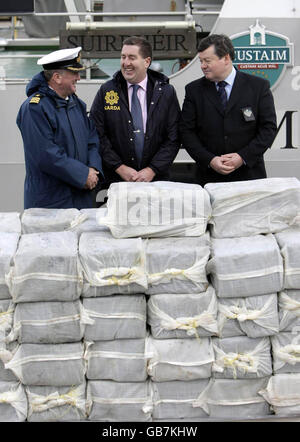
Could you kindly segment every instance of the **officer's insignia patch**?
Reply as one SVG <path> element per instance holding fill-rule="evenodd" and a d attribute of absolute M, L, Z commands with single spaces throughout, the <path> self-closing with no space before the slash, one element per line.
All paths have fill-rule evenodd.
<path fill-rule="evenodd" d="M 39 103 L 41 98 L 40 94 L 36 94 L 35 96 L 31 98 L 30 103 L 34 103 L 37 104 Z"/>
<path fill-rule="evenodd" d="M 252 107 L 241 108 L 245 121 L 255 121 L 255 117 L 251 108 Z"/>
<path fill-rule="evenodd" d="M 117 104 L 119 100 L 119 98 L 118 93 L 112 90 L 108 92 L 107 92 L 105 96 L 105 100 L 107 104 L 112 105 Z"/>

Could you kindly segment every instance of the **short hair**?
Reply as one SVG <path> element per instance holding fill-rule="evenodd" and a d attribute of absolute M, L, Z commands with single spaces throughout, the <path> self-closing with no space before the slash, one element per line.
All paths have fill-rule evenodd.
<path fill-rule="evenodd" d="M 127 38 L 123 41 L 122 45 L 134 45 L 139 47 L 139 52 L 141 56 L 145 59 L 145 58 L 150 57 L 152 61 L 152 47 L 148 40 L 142 37 L 136 36 L 132 36 Z"/>
<path fill-rule="evenodd" d="M 63 69 L 53 69 L 51 70 L 45 70 L 43 71 L 44 73 L 45 78 L 48 83 L 51 79 L 54 73 L 56 72 L 62 75 L 65 70 Z"/>
<path fill-rule="evenodd" d="M 213 45 L 215 48 L 215 52 L 218 57 L 221 58 L 228 54 L 229 54 L 232 61 L 235 59 L 234 47 L 229 37 L 223 34 L 211 34 L 201 40 L 198 46 L 198 52 L 202 52 L 207 49 L 211 46 Z"/>

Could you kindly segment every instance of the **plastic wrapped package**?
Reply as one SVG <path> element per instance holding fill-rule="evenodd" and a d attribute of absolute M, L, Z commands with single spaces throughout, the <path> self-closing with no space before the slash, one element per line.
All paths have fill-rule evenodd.
<path fill-rule="evenodd" d="M 107 296 L 116 294 L 144 293 L 147 287 L 147 281 L 145 269 L 145 253 L 144 244 L 141 238 L 120 239 L 102 237 L 101 233 L 94 233 L 88 232 L 81 235 L 79 243 L 79 256 L 85 280 L 85 285 L 82 295 L 84 297 L 90 297 Z"/>
<path fill-rule="evenodd" d="M 249 337 L 254 338 L 273 335 L 279 332 L 279 320 L 278 309 L 277 294 L 254 296 L 243 298 L 218 298 L 218 324 L 219 336 L 223 338 L 228 337 L 245 335 Z"/>
<path fill-rule="evenodd" d="M 279 311 L 280 331 L 300 332 L 300 290 L 285 290 L 280 292 L 278 298 Z"/>
<path fill-rule="evenodd" d="M 297 333 L 281 332 L 280 333 L 271 337 L 272 350 L 273 362 L 273 370 L 274 374 L 283 373 L 300 373 L 300 332 Z"/>
<path fill-rule="evenodd" d="M 281 178 L 268 178 L 244 181 L 215 183 L 209 183 L 205 185 L 204 189 L 209 193 L 212 207 L 212 216 L 209 222 L 211 229 L 212 236 L 216 238 L 227 238 L 253 236 L 253 235 L 279 232 L 293 225 L 299 224 L 300 190 L 300 183 L 298 179 L 293 177 L 285 177 Z"/>
<path fill-rule="evenodd" d="M 212 284 L 216 291 L 217 297 L 244 297 L 274 293 L 280 291 L 283 286 L 283 264 L 278 245 L 274 236 L 271 234 L 267 235 L 257 235 L 252 237 L 216 239 L 211 239 L 212 244 L 211 257 L 207 266 L 207 272 L 211 275 Z"/>
<path fill-rule="evenodd" d="M 151 355 L 148 364 L 147 371 L 152 380 L 156 382 L 177 381 L 187 381 L 211 377 L 211 371 L 214 358 L 214 354 L 210 338 L 192 339 L 177 339 L 157 340 L 149 337 L 147 344 L 147 354 Z"/>
<path fill-rule="evenodd" d="M 83 383 L 85 372 L 84 353 L 83 344 L 79 343 L 69 343 L 65 344 L 20 344 L 16 352 L 11 360 L 5 364 L 5 368 L 11 369 L 22 383 L 26 385 L 63 386 L 76 385 Z"/>
<path fill-rule="evenodd" d="M 85 313 L 81 303 L 78 299 L 77 301 L 59 302 L 55 301 L 51 302 L 20 303 L 16 305 L 14 317 L 13 338 L 18 340 L 21 343 L 51 344 L 77 342 L 83 338 L 85 325 L 88 322 L 92 322 Z"/>
<path fill-rule="evenodd" d="M 209 286 L 206 292 L 195 294 L 177 294 L 175 298 L 172 294 L 164 294 L 151 296 L 147 304 L 147 321 L 151 328 L 151 334 L 155 339 L 190 338 L 218 335 L 217 312 L 218 312 L 217 299 L 213 287 Z"/>
<path fill-rule="evenodd" d="M 269 405 L 265 399 L 259 394 L 260 390 L 266 388 L 269 377 L 255 379 L 219 379 L 211 378 L 207 387 L 198 397 L 193 403 L 193 407 L 201 407 L 212 418 L 217 418 L 227 420 L 239 420 L 261 418 L 266 417 L 271 413 Z"/>
<path fill-rule="evenodd" d="M 72 301 L 79 298 L 82 290 L 82 278 L 78 271 L 77 235 L 72 232 L 44 232 L 22 235 L 20 240 L 18 249 L 14 257 L 14 264 L 6 278 L 14 302 L 63 301 Z"/>
<path fill-rule="evenodd" d="M 15 309 L 15 305 L 10 298 L 7 300 L 0 300 L 0 342 L 2 341 L 6 341 L 8 335 L 11 331 L 13 326 L 13 318 Z"/>
<path fill-rule="evenodd" d="M 114 422 L 119 421 L 123 422 L 130 421 L 136 422 L 143 421 L 147 422 L 151 421 L 152 403 L 150 395 L 150 386 L 149 382 L 130 382 L 122 383 L 111 381 L 87 381 L 87 401 L 88 417 L 90 421 L 97 421 Z"/>
<path fill-rule="evenodd" d="M 111 184 L 108 191 L 107 216 L 102 218 L 100 222 L 110 228 L 113 236 L 117 238 L 142 237 L 199 236 L 205 233 L 208 220 L 211 214 L 211 207 L 208 193 L 200 185 L 165 181 L 147 182 L 120 182 Z"/>
<path fill-rule="evenodd" d="M 8 369 L 5 368 L 5 364 L 9 362 L 13 357 L 18 347 L 18 342 L 16 341 L 11 342 L 7 343 L 4 341 L 0 341 L 0 382 L 5 381 L 19 381 L 17 377 L 13 372 L 12 370 Z"/>
<path fill-rule="evenodd" d="M 105 233 L 112 238 L 111 232 L 107 226 L 102 225 L 99 221 L 102 218 L 106 216 L 107 212 L 107 208 L 101 208 L 83 209 L 81 209 L 80 212 L 85 218 L 82 223 L 79 224 L 75 229 L 75 230 L 79 237 L 83 232 L 100 232 Z"/>
<path fill-rule="evenodd" d="M 20 213 L 18 212 L 4 212 L 0 213 L 0 232 L 15 233 L 21 234 L 21 226 Z"/>
<path fill-rule="evenodd" d="M 213 337 L 212 342 L 215 355 L 215 360 L 212 367 L 212 370 L 214 377 L 219 378 L 240 379 L 253 378 L 261 378 L 273 375 L 272 374 L 271 346 L 269 337 L 259 338 L 250 338 L 244 336 L 240 337 L 234 337 L 221 339 Z"/>
<path fill-rule="evenodd" d="M 198 418 L 200 419 L 209 417 L 202 407 L 193 407 L 193 404 L 198 397 L 205 391 L 209 383 L 209 379 L 199 379 L 201 380 L 181 381 L 159 382 L 151 382 L 151 387 L 153 391 L 153 421 L 157 420 L 182 419 L 188 420 Z"/>
<path fill-rule="evenodd" d="M 93 322 L 92 324 L 86 324 L 84 336 L 86 341 L 95 341 L 125 339 L 137 339 L 146 337 L 146 300 L 144 295 L 113 295 L 108 297 L 90 298 L 83 298 L 83 306 L 86 313 Z"/>
<path fill-rule="evenodd" d="M 77 208 L 62 209 L 50 208 L 52 209 L 42 208 L 29 208 L 24 211 L 21 218 L 22 232 L 24 234 L 47 232 L 58 232 L 75 229 L 86 219 L 86 215 L 82 214 Z"/>
<path fill-rule="evenodd" d="M 5 275 L 9 273 L 17 248 L 20 236 L 18 233 L 12 233 L 14 232 L 9 233 L 0 231 L 0 299 L 6 299 L 11 298 L 10 292 L 6 282 Z"/>
<path fill-rule="evenodd" d="M 86 416 L 86 384 L 85 382 L 80 385 L 76 386 L 57 387 L 53 386 L 28 386 L 25 388 L 28 401 L 28 413 L 27 420 L 31 422 L 68 422 L 85 420 Z"/>
<path fill-rule="evenodd" d="M 298 227 L 292 227 L 282 232 L 276 234 L 275 236 L 280 248 L 281 253 L 283 257 L 284 273 L 284 289 L 300 289 L 300 226 Z"/>
<path fill-rule="evenodd" d="M 144 382 L 147 378 L 147 358 L 145 352 L 145 339 L 121 339 L 123 340 L 105 341 L 100 341 L 92 343 L 87 343 L 85 358 L 87 362 L 86 378 L 92 380 L 110 380 L 118 382 Z"/>
<path fill-rule="evenodd" d="M 206 272 L 206 266 L 210 255 L 209 240 L 209 234 L 207 233 L 198 238 L 170 238 L 150 239 L 145 242 L 146 254 L 146 267 L 149 289 L 145 292 L 150 295 L 157 294 L 172 293 L 177 294 L 189 293 L 187 294 L 203 292 L 208 288 L 208 282 Z"/>
<path fill-rule="evenodd" d="M 17 382 L 0 382 L 0 422 L 22 422 L 26 420 L 27 414 L 27 399 L 24 388 L 21 383 Z"/>
<path fill-rule="evenodd" d="M 300 374 L 276 374 L 270 378 L 266 388 L 259 391 L 259 394 L 263 396 L 266 401 L 271 405 L 271 408 L 278 417 L 288 417 L 299 416 L 300 412 Z"/>

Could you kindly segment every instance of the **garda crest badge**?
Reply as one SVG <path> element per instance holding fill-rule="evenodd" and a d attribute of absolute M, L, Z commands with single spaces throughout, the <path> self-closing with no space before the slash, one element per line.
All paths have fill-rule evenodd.
<path fill-rule="evenodd" d="M 294 48 L 288 37 L 266 30 L 266 26 L 260 23 L 258 18 L 256 24 L 249 27 L 249 31 L 243 32 L 230 36 L 232 42 L 235 50 L 235 58 L 233 63 L 238 70 L 268 79 L 272 90 L 276 87 L 283 75 L 287 66 L 293 66 L 293 52 Z"/>

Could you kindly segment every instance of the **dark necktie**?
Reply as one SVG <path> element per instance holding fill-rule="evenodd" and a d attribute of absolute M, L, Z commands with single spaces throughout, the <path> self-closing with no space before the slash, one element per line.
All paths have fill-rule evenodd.
<path fill-rule="evenodd" d="M 138 85 L 131 85 L 133 90 L 131 104 L 131 113 L 133 121 L 134 130 L 135 144 L 135 150 L 139 167 L 141 162 L 144 144 L 144 138 L 143 121 L 141 105 L 137 95 L 137 91 L 140 86 Z"/>
<path fill-rule="evenodd" d="M 223 110 L 227 109 L 226 108 L 227 102 L 227 96 L 225 88 L 227 84 L 227 82 L 225 81 L 221 81 L 217 83 L 218 89 L 218 94 L 220 98 Z"/>

